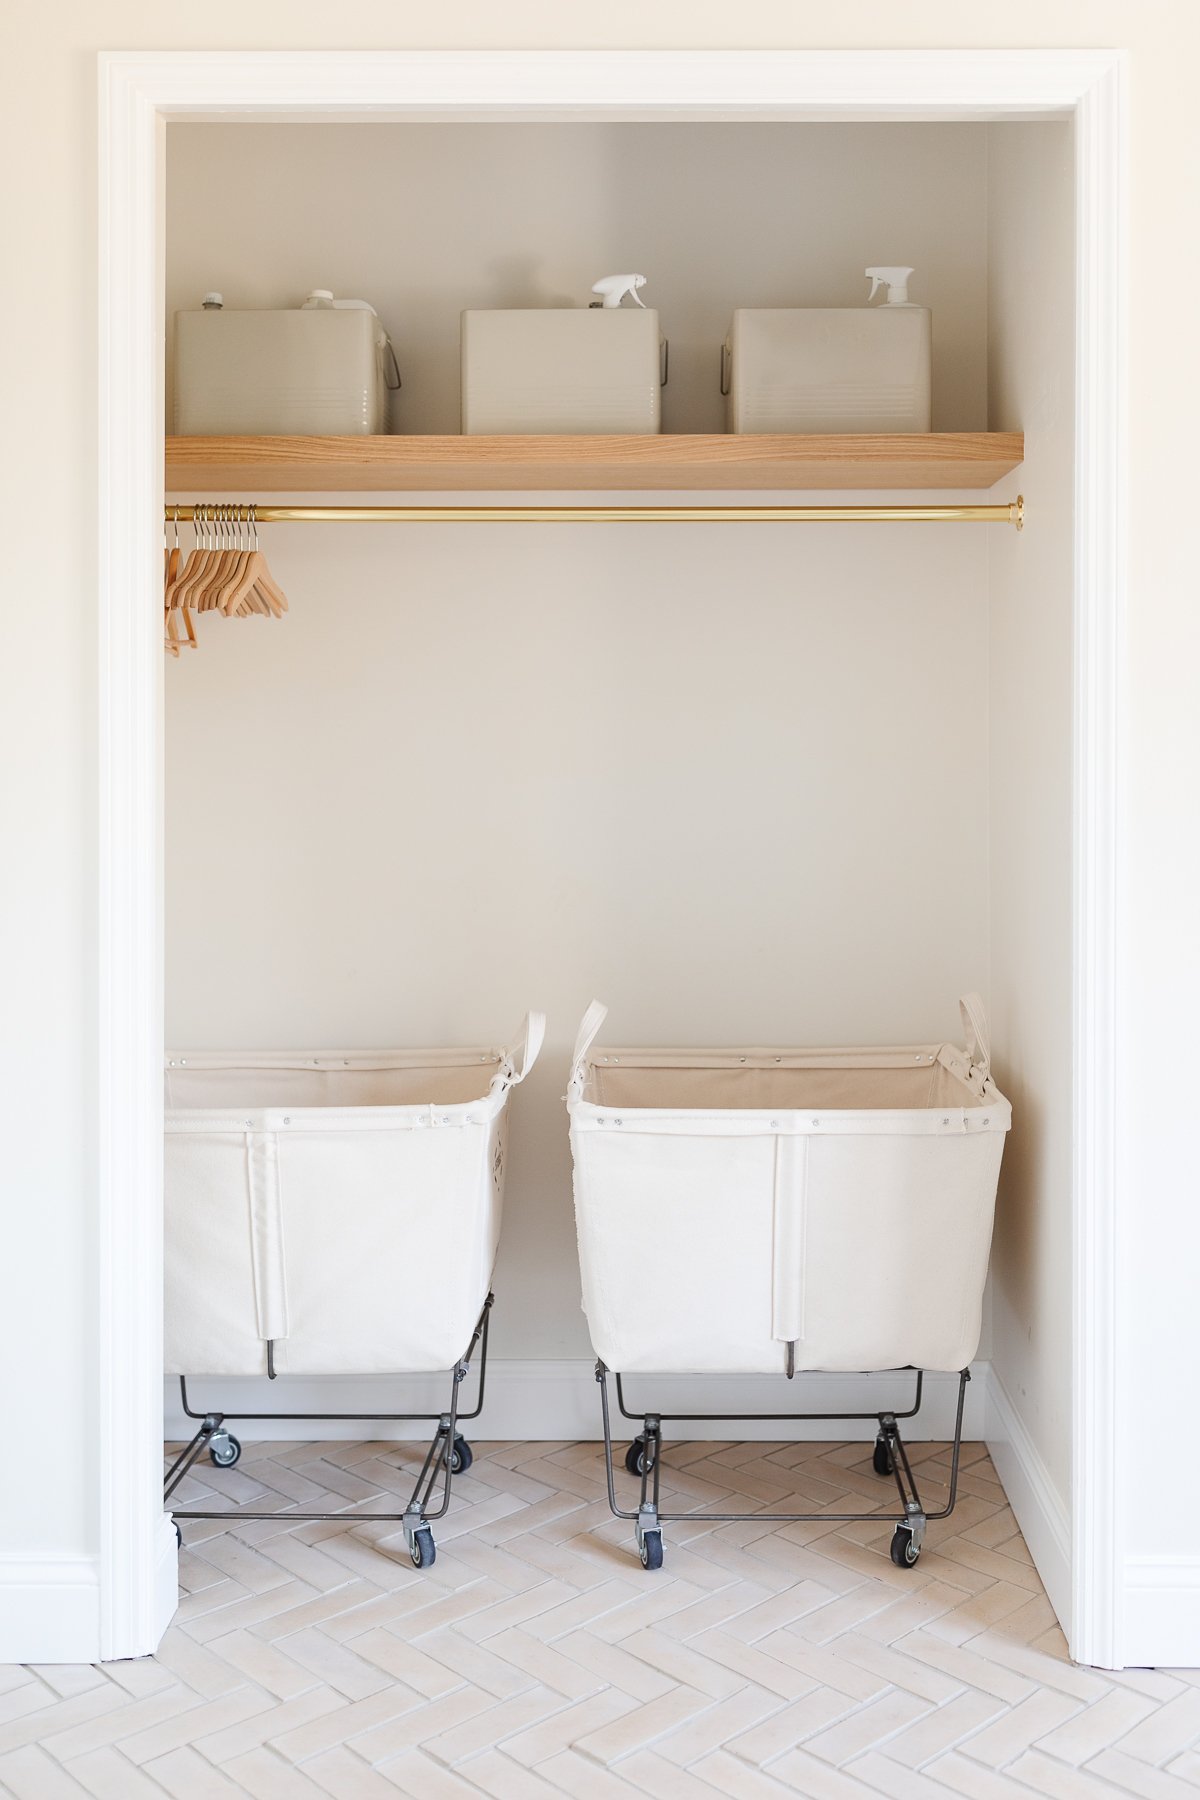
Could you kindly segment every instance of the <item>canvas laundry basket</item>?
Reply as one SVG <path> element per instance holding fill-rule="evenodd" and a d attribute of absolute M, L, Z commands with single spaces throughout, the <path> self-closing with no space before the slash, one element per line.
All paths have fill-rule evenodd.
<path fill-rule="evenodd" d="M 963 1369 L 977 1350 L 1000 1161 L 1012 1111 L 991 1077 L 983 1004 L 973 995 L 960 1002 L 967 1042 L 888 1049 L 782 1050 L 641 1050 L 593 1048 L 606 1009 L 594 1002 L 581 1026 L 568 1093 L 583 1301 L 595 1350 L 607 1367 L 619 1372 L 770 1373 L 800 1370 Z"/>
<path fill-rule="evenodd" d="M 507 1096 L 532 1068 L 544 1035 L 544 1016 L 530 1013 L 514 1047 L 370 1052 L 172 1053 L 166 1067 L 165 1174 L 165 1363 L 167 1374 L 265 1374 L 269 1341 L 277 1373 L 392 1373 L 449 1369 L 468 1346 L 488 1292 L 502 1216 Z"/>

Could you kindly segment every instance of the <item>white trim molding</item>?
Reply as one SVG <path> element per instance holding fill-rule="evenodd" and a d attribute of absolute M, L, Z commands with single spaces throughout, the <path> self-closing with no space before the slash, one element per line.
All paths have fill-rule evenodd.
<path fill-rule="evenodd" d="M 101 1655 L 115 1659 L 152 1651 L 162 1626 L 166 1591 L 159 1460 L 161 1419 L 162 689 L 157 558 L 161 543 L 164 120 L 602 119 L 1007 120 L 1077 117 L 1080 143 L 1079 424 L 1076 737 L 1076 1047 L 1081 1066 L 1075 1097 L 1075 1489 L 1072 1642 L 1076 1654 L 1104 1661 L 1116 1655 L 1119 1581 L 1115 1443 L 1116 1193 L 1113 1166 L 1117 656 L 1124 487 L 1120 478 L 1124 97 L 1120 57 L 1108 51 L 1036 50 L 819 52 L 119 52 L 100 57 L 100 287 L 99 1026 L 98 1338 L 96 1431 L 88 1452 L 99 1484 Z"/>
<path fill-rule="evenodd" d="M 777 1378 L 738 1375 L 630 1377 L 625 1388 L 631 1405 L 643 1400 L 669 1415 L 672 1408 L 739 1412 L 814 1411 L 840 1406 L 857 1413 L 910 1404 L 912 1377 L 838 1374 L 799 1375 L 784 1389 Z M 598 1439 L 602 1431 L 594 1358 L 530 1360 L 492 1358 L 488 1366 L 486 1408 L 481 1426 L 463 1425 L 464 1435 L 516 1441 Z M 189 1402 L 194 1410 L 206 1402 L 228 1410 L 233 1430 L 244 1441 L 294 1441 L 295 1427 L 256 1416 L 243 1427 L 237 1424 L 237 1407 L 256 1413 L 274 1408 L 315 1412 L 323 1407 L 370 1416 L 371 1409 L 437 1411 L 446 1403 L 446 1377 L 330 1377 L 287 1377 L 286 1400 L 267 1378 L 220 1378 L 189 1382 Z M 671 1437 L 704 1441 L 728 1440 L 732 1430 L 746 1441 L 824 1441 L 834 1434 L 849 1441 L 874 1439 L 877 1426 L 869 1420 L 838 1425 L 836 1433 L 816 1419 L 783 1424 L 747 1421 L 692 1421 L 670 1430 Z M 958 1386 L 956 1374 L 926 1374 L 920 1418 L 903 1423 L 904 1436 L 911 1442 L 944 1440 L 952 1436 Z M 964 1410 L 964 1438 L 979 1441 L 984 1435 L 990 1366 L 974 1363 Z M 166 1379 L 163 1423 L 168 1440 L 189 1438 L 196 1427 L 182 1412 L 177 1380 Z M 429 1436 L 428 1426 L 372 1421 L 370 1436 L 383 1441 L 409 1441 Z M 362 1425 L 332 1420 L 318 1426 L 315 1436 L 330 1440 L 361 1438 Z"/>
<path fill-rule="evenodd" d="M 1072 1585 L 1071 1520 L 1069 1507 L 1055 1484 L 1027 1426 L 993 1365 L 990 1369 L 986 1390 L 986 1441 L 993 1463 L 1049 1598 L 1060 1620 L 1070 1617 Z"/>
<path fill-rule="evenodd" d="M 1114 53 L 1080 98 L 1076 111 L 1076 359 L 1074 692 L 1073 1246 L 1072 1553 L 1071 1608 L 1063 1620 L 1074 1658 L 1105 1667 L 1121 1666 L 1122 1513 L 1119 1397 L 1120 1313 L 1119 1125 L 1118 910 L 1119 755 L 1122 744 L 1122 646 L 1125 600 L 1127 275 L 1126 84 L 1124 57 Z"/>

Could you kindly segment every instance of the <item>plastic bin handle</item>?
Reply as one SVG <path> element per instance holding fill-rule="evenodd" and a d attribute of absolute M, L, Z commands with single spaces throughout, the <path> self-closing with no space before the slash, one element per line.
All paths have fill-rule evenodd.
<path fill-rule="evenodd" d="M 516 1040 L 506 1051 L 506 1060 L 513 1072 L 506 1085 L 517 1085 L 523 1081 L 535 1064 L 543 1044 L 546 1030 L 546 1015 L 541 1012 L 531 1011 L 525 1015 Z"/>
<path fill-rule="evenodd" d="M 572 1087 L 581 1087 L 583 1061 L 607 1016 L 607 1006 L 595 998 L 588 1007 L 581 1022 L 573 1050 L 571 1079 Z"/>
<path fill-rule="evenodd" d="M 986 1080 L 990 1072 L 990 1044 L 986 1014 L 981 997 L 976 992 L 960 997 L 960 1011 L 967 1042 L 967 1055 L 969 1063 L 980 1070 Z"/>

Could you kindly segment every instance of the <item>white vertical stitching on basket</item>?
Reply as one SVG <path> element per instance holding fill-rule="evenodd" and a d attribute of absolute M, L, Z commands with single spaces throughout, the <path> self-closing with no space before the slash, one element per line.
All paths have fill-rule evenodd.
<path fill-rule="evenodd" d="M 778 1342 L 797 1342 L 805 1335 L 805 1309 L 807 1197 L 809 1142 L 807 1134 L 780 1134 L 775 1137 L 773 1228 L 773 1312 L 772 1335 Z"/>
<path fill-rule="evenodd" d="M 246 1135 L 247 1169 L 251 1246 L 258 1331 L 262 1341 L 284 1339 L 288 1334 L 287 1300 L 277 1133 L 247 1130 Z"/>

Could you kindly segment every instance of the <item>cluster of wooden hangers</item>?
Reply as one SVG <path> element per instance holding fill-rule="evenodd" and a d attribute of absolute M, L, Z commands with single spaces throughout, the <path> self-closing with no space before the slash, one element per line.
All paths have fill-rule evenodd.
<path fill-rule="evenodd" d="M 260 546 L 254 506 L 212 506 L 194 511 L 195 543 L 185 560 L 180 556 L 178 508 L 173 519 L 174 543 L 164 550 L 164 645 L 167 653 L 177 657 L 183 647 L 194 648 L 197 642 L 192 612 L 218 611 L 229 617 L 263 616 L 280 617 L 288 608 L 288 601 L 271 574 Z"/>

